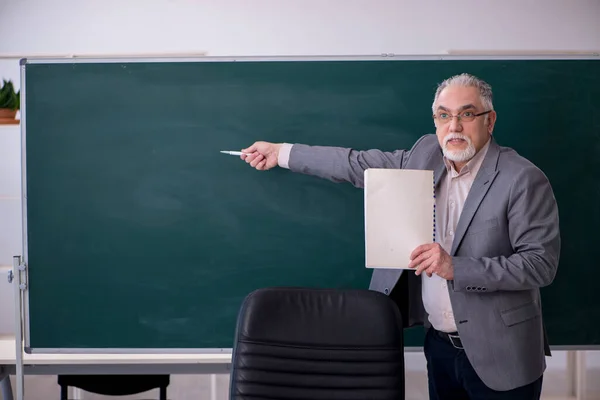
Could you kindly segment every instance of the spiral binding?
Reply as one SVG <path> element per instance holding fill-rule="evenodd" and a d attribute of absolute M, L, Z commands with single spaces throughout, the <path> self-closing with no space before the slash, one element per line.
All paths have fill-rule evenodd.
<path fill-rule="evenodd" d="M 435 177 L 434 175 L 433 184 L 433 196 L 434 200 L 433 211 L 433 243 L 437 242 L 436 241 L 436 206 L 435 183 Z"/>

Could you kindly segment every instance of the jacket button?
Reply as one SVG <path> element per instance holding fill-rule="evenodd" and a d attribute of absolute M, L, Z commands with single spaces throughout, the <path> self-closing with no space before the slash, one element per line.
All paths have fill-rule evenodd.
<path fill-rule="evenodd" d="M 389 293 L 389 288 L 385 288 L 384 290 L 384 294 L 388 295 Z"/>

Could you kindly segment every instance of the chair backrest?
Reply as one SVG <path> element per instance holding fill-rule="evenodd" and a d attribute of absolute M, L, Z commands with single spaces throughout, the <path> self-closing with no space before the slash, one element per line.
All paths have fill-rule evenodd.
<path fill-rule="evenodd" d="M 240 309 L 233 347 L 230 395 L 230 400 L 254 400 L 260 398 L 280 399 L 367 400 L 393 400 L 404 399 L 404 354 L 402 321 L 399 310 L 392 300 L 380 293 L 367 290 L 342 290 L 291 288 L 265 288 L 253 292 L 246 297 Z"/>
<path fill-rule="evenodd" d="M 119 396 L 136 394 L 159 388 L 159 400 L 167 400 L 167 388 L 170 383 L 170 375 L 126 375 L 59 375 L 57 379 L 61 389 L 61 400 L 66 400 L 69 386 L 76 387 L 88 392 L 98 394 L 112 396 Z"/>

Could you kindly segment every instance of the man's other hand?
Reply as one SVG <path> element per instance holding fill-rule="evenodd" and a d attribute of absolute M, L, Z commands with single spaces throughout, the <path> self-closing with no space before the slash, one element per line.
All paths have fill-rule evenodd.
<path fill-rule="evenodd" d="M 419 275 L 424 272 L 430 277 L 435 273 L 442 278 L 449 280 L 453 280 L 453 268 L 451 256 L 437 243 L 419 245 L 411 254 L 409 268 L 416 268 L 416 275 Z"/>

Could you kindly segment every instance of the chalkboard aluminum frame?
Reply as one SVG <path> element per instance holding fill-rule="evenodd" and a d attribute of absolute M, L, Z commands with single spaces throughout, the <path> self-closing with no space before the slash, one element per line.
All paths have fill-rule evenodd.
<path fill-rule="evenodd" d="M 26 68 L 28 64 L 122 63 L 151 62 L 157 63 L 190 62 L 266 62 L 273 61 L 277 62 L 328 61 L 364 61 L 417 60 L 421 61 L 432 60 L 566 60 L 600 60 L 600 53 L 591 53 L 523 55 L 494 54 L 470 55 L 400 55 L 384 53 L 380 55 L 332 56 L 251 56 L 231 57 L 227 56 L 171 57 L 93 58 L 25 58 L 20 60 L 21 98 L 21 143 L 22 191 L 21 195 L 22 207 L 22 241 L 23 251 L 20 265 L 25 266 L 25 277 L 27 276 L 28 249 L 27 236 L 27 212 L 26 129 L 27 123 L 26 96 L 27 92 L 26 79 Z M 93 348 L 77 349 L 61 348 L 30 348 L 29 293 L 25 278 L 25 287 L 21 289 L 17 288 L 15 310 L 17 318 L 22 324 L 17 324 L 16 330 L 17 344 L 19 336 L 24 339 L 24 345 L 26 353 L 50 354 L 54 353 L 75 354 L 101 354 L 105 353 L 146 354 L 169 354 L 188 353 L 208 354 L 231 353 L 232 348 L 169 349 Z M 552 346 L 557 350 L 582 350 L 597 349 L 599 346 Z M 406 351 L 421 351 L 423 347 L 407 347 Z"/>

